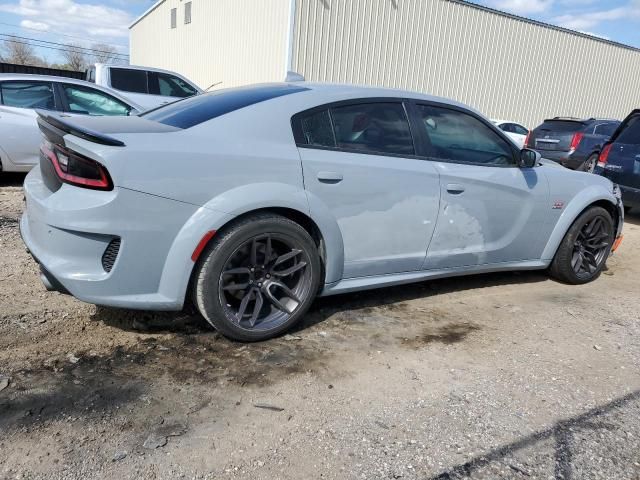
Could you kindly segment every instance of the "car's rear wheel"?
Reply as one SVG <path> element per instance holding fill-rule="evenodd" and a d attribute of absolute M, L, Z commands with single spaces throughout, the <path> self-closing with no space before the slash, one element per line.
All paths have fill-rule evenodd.
<path fill-rule="evenodd" d="M 590 156 L 588 158 L 582 165 L 580 169 L 582 171 L 593 173 L 597 164 L 599 156 L 596 152 Z"/>
<path fill-rule="evenodd" d="M 569 284 L 584 284 L 596 279 L 600 274 L 609 256 L 614 238 L 614 228 L 613 221 L 608 211 L 601 207 L 591 207 L 579 216 L 566 234 L 555 256 L 550 269 L 551 274 L 556 278 Z"/>
<path fill-rule="evenodd" d="M 307 231 L 295 222 L 277 215 L 259 214 L 242 220 L 217 235 L 207 251 L 197 271 L 194 291 L 196 304 L 201 313 L 210 324 L 227 337 L 242 341 L 261 341 L 277 336 L 290 328 L 301 319 L 312 303 L 318 290 L 321 277 L 321 266 L 316 244 Z"/>

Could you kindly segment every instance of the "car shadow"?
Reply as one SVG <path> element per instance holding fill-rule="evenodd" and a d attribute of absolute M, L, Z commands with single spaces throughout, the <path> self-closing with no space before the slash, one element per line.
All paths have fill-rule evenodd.
<path fill-rule="evenodd" d="M 582 431 L 598 431 L 615 429 L 613 425 L 604 421 L 604 416 L 610 414 L 614 415 L 626 408 L 634 409 L 631 404 L 640 400 L 640 389 L 623 396 L 608 403 L 594 408 L 580 415 L 556 422 L 552 427 L 521 438 L 513 442 L 477 456 L 466 462 L 455 466 L 436 476 L 431 477 L 431 480 L 450 480 L 470 477 L 480 469 L 489 465 L 493 462 L 502 462 L 508 465 L 518 476 L 529 477 L 531 474 L 514 463 L 513 458 L 517 452 L 534 446 L 542 442 L 553 441 L 554 471 L 553 480 L 571 480 L 579 477 L 574 474 L 574 457 L 579 446 L 576 434 Z"/>
<path fill-rule="evenodd" d="M 624 218 L 625 223 L 628 223 L 633 225 L 640 226 L 640 208 L 636 208 L 629 211 L 629 212 L 625 214 L 625 220 Z"/>
<path fill-rule="evenodd" d="M 411 284 L 318 298 L 300 323 L 287 333 L 300 332 L 325 321 L 337 313 L 366 308 L 383 307 L 411 300 L 423 299 L 442 294 L 509 285 L 536 283 L 545 281 L 549 278 L 544 271 L 527 271 L 523 272 L 505 272 L 473 275 L 434 280 Z M 210 332 L 212 328 L 191 304 L 182 312 L 154 312 L 102 307 L 97 307 L 92 319 L 126 331 L 135 331 L 139 333 L 177 333 L 186 335 Z"/>
<path fill-rule="evenodd" d="M 2 172 L 0 170 L 0 187 L 20 187 L 23 185 L 25 177 L 26 177 L 26 173 Z"/>

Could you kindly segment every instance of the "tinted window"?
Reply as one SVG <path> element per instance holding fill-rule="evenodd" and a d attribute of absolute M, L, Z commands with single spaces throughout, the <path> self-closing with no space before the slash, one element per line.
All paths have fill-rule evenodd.
<path fill-rule="evenodd" d="M 35 109 L 47 109 L 51 110 L 55 109 L 54 95 L 52 85 L 49 83 L 26 81 L 16 81 L 12 82 L 4 82 L 0 84 L 0 94 L 3 105 L 15 107 Z"/>
<path fill-rule="evenodd" d="M 188 128 L 199 124 L 233 111 L 270 99 L 307 90 L 306 88 L 287 85 L 271 85 L 256 87 L 246 87 L 207 93 L 199 95 L 172 103 L 150 111 L 142 115 L 147 119 L 180 128 Z"/>
<path fill-rule="evenodd" d="M 324 110 L 315 113 L 311 113 L 301 118 L 301 124 L 303 139 L 303 144 L 311 146 L 316 146 L 335 147 L 336 143 L 328 110 Z"/>
<path fill-rule="evenodd" d="M 419 105 L 418 110 L 422 128 L 426 133 L 432 157 L 463 163 L 469 163 L 491 165 L 509 165 L 514 164 L 513 153 L 507 142 L 483 122 L 470 115 L 454 110 L 443 108 L 423 105 Z"/>
<path fill-rule="evenodd" d="M 635 116 L 630 119 L 618 137 L 614 142 L 631 145 L 640 145 L 640 116 Z"/>
<path fill-rule="evenodd" d="M 404 108 L 401 103 L 374 103 L 370 104 L 360 104 L 331 108 L 331 116 L 333 123 L 337 147 L 350 150 L 408 155 L 414 155 L 413 142 Z"/>
<path fill-rule="evenodd" d="M 128 115 L 131 109 L 129 106 L 111 96 L 99 91 L 84 87 L 73 85 L 64 85 L 63 89 L 66 95 L 69 107 L 69 111 L 75 113 L 93 115 L 105 115 L 109 116 L 120 115 Z"/>
<path fill-rule="evenodd" d="M 516 124 L 512 124 L 513 132 L 520 135 L 528 135 L 529 131 L 527 129 L 520 125 Z"/>
<path fill-rule="evenodd" d="M 177 76 L 158 72 L 149 72 L 149 93 L 165 96 L 184 98 L 192 96 L 198 93 L 192 86 Z"/>
<path fill-rule="evenodd" d="M 594 133 L 598 135 L 611 136 L 614 132 L 616 129 L 618 125 L 617 123 L 608 123 L 604 124 L 600 124 L 595 127 Z"/>
<path fill-rule="evenodd" d="M 147 72 L 143 70 L 133 70 L 117 68 L 110 68 L 111 86 L 116 89 L 127 92 L 148 94 L 147 76 Z"/>
<path fill-rule="evenodd" d="M 563 133 L 574 133 L 579 131 L 583 129 L 585 125 L 583 123 L 574 121 L 552 120 L 546 120 L 537 130 L 544 131 Z"/>

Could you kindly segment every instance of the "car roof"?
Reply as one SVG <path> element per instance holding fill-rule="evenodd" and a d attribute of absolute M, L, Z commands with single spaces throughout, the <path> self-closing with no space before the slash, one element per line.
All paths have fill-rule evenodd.
<path fill-rule="evenodd" d="M 0 73 L 0 81 L 18 81 L 22 80 L 31 81 L 39 81 L 65 83 L 83 86 L 104 92 L 124 102 L 130 106 L 141 112 L 145 109 L 128 98 L 111 89 L 100 86 L 94 83 L 83 80 L 67 77 L 45 75 L 31 74 Z"/>
<path fill-rule="evenodd" d="M 496 119 L 491 119 L 491 123 L 492 122 L 497 125 L 507 123 L 511 123 L 525 127 L 524 126 L 521 122 L 520 122 L 512 120 Z"/>
<path fill-rule="evenodd" d="M 451 99 L 407 90 L 361 85 L 330 83 L 308 82 L 285 82 L 285 84 L 295 87 L 303 87 L 317 97 L 318 105 L 325 103 L 329 103 L 334 99 L 337 101 L 350 99 L 390 97 L 391 98 L 405 98 L 445 104 L 463 108 L 474 112 L 484 117 L 485 115 L 469 106 Z"/>
<path fill-rule="evenodd" d="M 587 118 L 570 117 L 566 117 L 556 116 L 558 117 L 549 118 L 544 120 L 545 122 L 550 121 L 571 121 L 581 123 L 586 123 L 602 121 L 613 122 L 619 122 L 619 120 L 608 118 L 593 118 L 595 117 Z"/>

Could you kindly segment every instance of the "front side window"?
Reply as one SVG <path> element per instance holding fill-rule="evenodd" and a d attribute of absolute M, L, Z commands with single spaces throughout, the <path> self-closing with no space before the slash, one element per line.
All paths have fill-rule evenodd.
<path fill-rule="evenodd" d="M 40 109 L 55 110 L 55 102 L 52 84 L 44 82 L 22 81 L 9 81 L 0 83 L 0 99 L 2 104 L 7 106 L 14 107 L 34 109 Z"/>
<path fill-rule="evenodd" d="M 159 72 L 149 72 L 149 93 L 165 96 L 184 98 L 195 95 L 199 92 L 195 88 L 180 78 L 176 76 Z"/>
<path fill-rule="evenodd" d="M 110 68 L 111 86 L 118 90 L 134 93 L 140 93 L 145 94 L 149 93 L 147 81 L 147 72 L 143 70 L 135 70 L 120 68 Z"/>
<path fill-rule="evenodd" d="M 337 148 L 372 153 L 387 153 L 401 155 L 413 155 L 415 151 L 407 117 L 403 105 L 399 103 L 362 103 L 345 106 L 331 107 L 330 112 L 333 125 Z"/>
<path fill-rule="evenodd" d="M 75 113 L 91 115 L 112 116 L 122 116 L 130 114 L 131 109 L 129 106 L 111 96 L 99 91 L 79 86 L 66 84 L 63 88 L 67 98 L 70 112 Z"/>
<path fill-rule="evenodd" d="M 456 110 L 426 105 L 418 105 L 417 109 L 421 126 L 426 134 L 427 148 L 430 152 L 430 156 L 448 161 L 471 164 L 505 166 L 515 164 L 513 153 L 507 142 L 481 121 L 470 115 Z"/>

